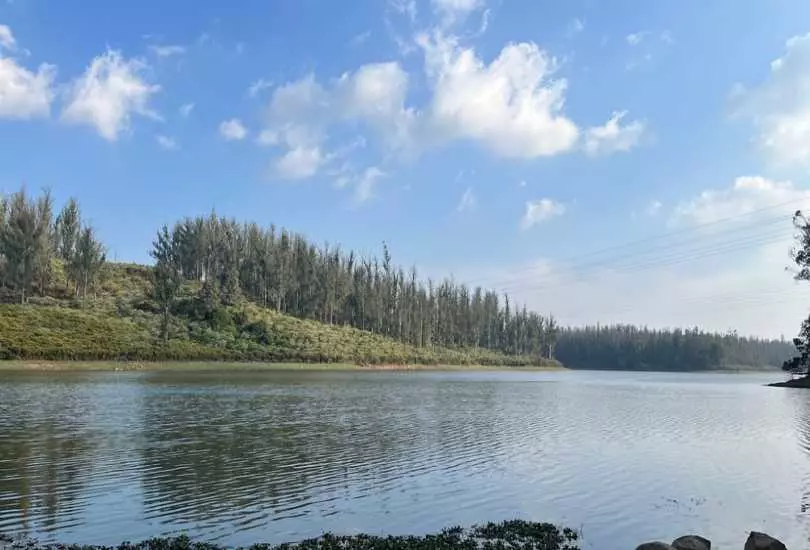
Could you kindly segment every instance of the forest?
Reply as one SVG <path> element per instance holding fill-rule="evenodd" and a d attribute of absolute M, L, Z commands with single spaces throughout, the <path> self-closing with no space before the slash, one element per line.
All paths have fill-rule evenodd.
<path fill-rule="evenodd" d="M 92 227 L 82 221 L 79 203 L 71 198 L 56 215 L 52 197 L 46 190 L 34 198 L 22 190 L 0 200 L 0 299 L 21 308 L 63 307 L 134 319 L 148 334 L 153 357 L 170 356 L 153 351 L 179 340 L 229 350 L 254 350 L 249 359 L 288 358 L 259 351 L 279 342 L 278 322 L 262 324 L 248 317 L 267 314 L 316 322 L 325 327 L 352 328 L 345 338 L 371 333 L 382 342 L 395 341 L 411 350 L 454 350 L 472 354 L 497 354 L 496 364 L 543 364 L 557 360 L 573 368 L 677 370 L 777 366 L 790 356 L 793 348 L 789 343 L 707 333 L 697 329 L 655 330 L 628 326 L 561 328 L 555 318 L 531 311 L 495 290 L 468 286 L 449 279 L 438 281 L 420 278 L 416 269 L 394 265 L 388 246 L 383 242 L 381 257 L 363 257 L 332 244 L 317 245 L 303 235 L 273 226 L 266 228 L 215 215 L 186 218 L 158 230 L 150 251 L 155 264 L 145 267 L 148 281 L 123 297 L 109 282 L 123 273 L 119 265 L 106 262 L 104 247 Z M 412 351 L 374 358 L 408 362 L 430 360 L 430 354 Z M 334 359 L 363 361 L 357 354 Z M 31 320 L 32 313 L 12 312 Z M 216 351 L 207 350 L 205 357 L 216 356 Z M 10 356 L 24 356 L 30 352 L 20 351 Z M 0 326 L 0 346 L 5 344 Z"/>

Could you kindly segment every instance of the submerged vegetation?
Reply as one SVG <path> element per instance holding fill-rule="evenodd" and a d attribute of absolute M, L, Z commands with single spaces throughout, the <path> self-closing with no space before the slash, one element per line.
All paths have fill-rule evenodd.
<path fill-rule="evenodd" d="M 560 529 L 551 524 L 511 520 L 498 523 L 490 523 L 465 529 L 458 527 L 443 530 L 439 533 L 420 536 L 374 536 L 363 534 L 348 536 L 341 536 L 330 534 L 297 543 L 273 544 L 253 544 L 250 550 L 473 550 L 478 549 L 499 550 L 578 550 L 578 534 L 569 528 Z M 8 543 L 13 550 L 114 550 L 219 550 L 223 547 L 208 543 L 194 542 L 185 536 L 173 538 L 154 538 L 138 543 L 125 542 L 117 546 L 41 545 L 33 541 L 14 541 L 10 538 L 4 539 L 0 534 L 0 543 Z"/>
<path fill-rule="evenodd" d="M 83 222 L 78 203 L 72 198 L 56 216 L 49 192 L 33 198 L 22 190 L 0 201 L 0 358 L 59 360 L 152 360 L 300 362 L 391 364 L 526 366 L 555 366 L 560 361 L 575 368 L 675 370 L 758 367 L 781 364 L 790 354 L 790 344 L 689 330 L 656 331 L 622 326 L 562 330 L 554 318 L 519 307 L 506 295 L 479 287 L 472 288 L 449 279 L 437 282 L 420 279 L 415 268 L 407 270 L 393 264 L 387 245 L 383 244 L 382 258 L 366 258 L 327 244 L 318 247 L 301 235 L 271 226 L 266 228 L 216 216 L 187 218 L 159 230 L 151 248 L 154 266 L 105 262 L 105 248 L 96 238 L 92 227 Z"/>

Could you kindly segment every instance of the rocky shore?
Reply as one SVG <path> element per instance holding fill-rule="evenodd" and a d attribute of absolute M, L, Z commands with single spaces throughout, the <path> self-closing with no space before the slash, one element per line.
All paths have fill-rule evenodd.
<path fill-rule="evenodd" d="M 688 535 L 677 538 L 669 544 L 657 541 L 645 543 L 638 546 L 635 550 L 711 550 L 711 543 L 708 539 L 695 535 Z M 779 540 L 764 533 L 756 532 L 751 532 L 744 546 L 743 550 L 787 550 L 786 546 Z"/>

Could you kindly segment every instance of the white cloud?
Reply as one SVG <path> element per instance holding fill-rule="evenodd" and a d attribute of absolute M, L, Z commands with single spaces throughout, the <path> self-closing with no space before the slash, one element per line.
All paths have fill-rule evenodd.
<path fill-rule="evenodd" d="M 520 225 L 523 230 L 527 230 L 536 225 L 548 221 L 565 213 L 566 209 L 564 205 L 548 198 L 544 198 L 539 200 L 525 202 L 525 212 Z"/>
<path fill-rule="evenodd" d="M 163 135 L 157 135 L 156 140 L 158 144 L 162 149 L 167 150 L 178 150 L 179 146 L 175 139 L 171 137 Z"/>
<path fill-rule="evenodd" d="M 10 28 L 5 25 L 0 25 L 0 118 L 15 119 L 28 119 L 38 117 L 47 117 L 50 113 L 50 106 L 54 96 L 53 85 L 55 74 L 55 67 L 48 64 L 41 64 L 35 72 L 24 67 L 11 57 L 2 57 L 2 50 L 16 51 L 17 43 Z"/>
<path fill-rule="evenodd" d="M 308 178 L 313 176 L 317 173 L 319 169 L 327 160 L 321 151 L 319 147 L 309 147 L 298 146 L 288 151 L 274 162 L 274 167 L 276 175 L 283 179 L 296 180 Z"/>
<path fill-rule="evenodd" d="M 169 57 L 186 53 L 186 47 L 179 45 L 153 45 L 148 47 L 153 53 L 159 57 Z"/>
<path fill-rule="evenodd" d="M 567 82 L 561 78 L 554 80 L 555 60 L 532 43 L 509 44 L 489 66 L 477 56 L 474 50 L 460 47 L 455 39 L 437 35 L 432 39 L 422 34 L 417 40 L 425 53 L 425 68 L 433 90 L 433 97 L 428 109 L 430 135 L 445 139 L 470 139 L 478 141 L 499 156 L 525 158 L 555 155 L 573 149 L 578 137 L 578 130 L 575 124 L 562 113 Z"/>
<path fill-rule="evenodd" d="M 332 162 L 346 157 L 351 151 L 365 146 L 365 140 L 362 136 L 343 146 L 334 146 L 332 152 L 326 153 L 327 128 L 335 124 L 360 122 L 376 132 L 392 150 L 407 147 L 412 134 L 414 113 L 403 107 L 408 84 L 407 75 L 397 62 L 364 64 L 353 73 L 346 73 L 325 87 L 311 75 L 279 87 L 273 93 L 267 112 L 267 123 L 257 138 L 258 144 L 282 148 L 282 156 L 275 161 L 277 175 L 289 179 L 300 179 L 313 176 Z M 371 171 L 365 180 L 369 189 L 381 175 Z M 363 177 L 357 175 L 356 180 L 363 181 Z"/>
<path fill-rule="evenodd" d="M 457 212 L 471 211 L 475 210 L 477 206 L 477 199 L 471 187 L 468 187 L 463 193 L 457 206 Z"/>
<path fill-rule="evenodd" d="M 62 120 L 68 123 L 94 126 L 101 136 L 109 141 L 116 141 L 120 133 L 129 130 L 133 114 L 151 118 L 159 118 L 149 107 L 150 98 L 160 90 L 160 86 L 147 83 L 142 74 L 147 67 L 143 61 L 136 59 L 125 60 L 118 51 L 109 51 L 93 59 L 85 73 L 73 83 L 67 95 L 68 103 L 61 115 Z"/>
<path fill-rule="evenodd" d="M 663 206 L 663 202 L 656 200 L 652 200 L 647 206 L 645 210 L 646 215 L 650 217 L 656 217 L 659 213 Z"/>
<path fill-rule="evenodd" d="M 355 187 L 354 197 L 355 201 L 359 203 L 366 202 L 374 196 L 374 190 L 376 185 L 379 180 L 387 175 L 385 172 L 376 167 L 368 167 L 360 177 Z"/>
<path fill-rule="evenodd" d="M 273 82 L 261 78 L 251 83 L 248 89 L 248 97 L 254 98 L 258 96 L 260 92 L 273 86 Z"/>
<path fill-rule="evenodd" d="M 221 137 L 227 141 L 239 141 L 245 139 L 249 132 L 238 118 L 234 118 L 224 121 L 222 121 L 219 126 L 219 132 Z"/>
<path fill-rule="evenodd" d="M 16 49 L 16 41 L 11 30 L 8 26 L 4 25 L 0 25 L 0 47 L 4 48 L 8 50 L 12 51 Z"/>
<path fill-rule="evenodd" d="M 337 86 L 337 100 L 338 108 L 345 118 L 364 121 L 377 131 L 389 145 L 395 148 L 404 148 L 408 146 L 413 135 L 416 113 L 404 106 L 408 87 L 408 75 L 397 62 L 364 64 L 353 74 L 343 74 Z"/>
<path fill-rule="evenodd" d="M 735 89 L 735 98 L 739 103 L 738 114 L 750 118 L 758 129 L 758 144 L 779 163 L 803 165 L 810 164 L 810 34 L 802 36 L 795 36 L 787 41 L 784 55 L 770 63 L 770 74 L 761 85 L 748 91 L 738 85 Z"/>
<path fill-rule="evenodd" d="M 462 21 L 473 12 L 483 8 L 485 4 L 485 0 L 430 0 L 434 10 L 441 16 L 443 25 L 448 26 Z"/>
<path fill-rule="evenodd" d="M 634 121 L 622 126 L 621 121 L 626 115 L 627 111 L 614 112 L 610 119 L 602 126 L 589 128 L 586 132 L 584 147 L 586 152 L 590 155 L 608 154 L 618 152 L 626 152 L 638 145 L 645 129 L 644 123 L 640 121 Z"/>
<path fill-rule="evenodd" d="M 259 145 L 266 146 L 273 146 L 279 144 L 279 138 L 278 134 L 275 130 L 269 129 L 265 129 L 260 131 L 259 135 L 257 136 L 256 141 Z"/>
<path fill-rule="evenodd" d="M 673 223 L 708 224 L 770 209 L 773 215 L 784 213 L 791 214 L 796 210 L 810 208 L 810 189 L 799 189 L 790 181 L 775 181 L 759 176 L 745 176 L 736 178 L 731 187 L 723 189 L 709 189 L 702 192 L 696 197 L 677 205 L 673 214 Z M 776 207 L 783 207 L 778 211 Z"/>
<path fill-rule="evenodd" d="M 195 106 L 195 103 L 191 102 L 183 104 L 179 109 L 179 112 L 181 116 L 185 118 L 189 117 L 191 113 Z"/>
<path fill-rule="evenodd" d="M 14 59 L 0 56 L 0 118 L 17 119 L 25 119 L 49 116 L 51 103 L 55 94 L 52 89 L 55 73 L 55 67 L 42 63 L 35 73 L 16 63 Z"/>
<path fill-rule="evenodd" d="M 636 46 L 640 44 L 645 38 L 649 33 L 649 31 L 642 31 L 634 33 L 628 34 L 626 37 L 626 42 L 631 46 Z"/>

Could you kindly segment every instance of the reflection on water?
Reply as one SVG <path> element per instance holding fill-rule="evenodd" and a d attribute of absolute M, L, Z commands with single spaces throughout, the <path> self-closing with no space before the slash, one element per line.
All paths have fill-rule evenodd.
<path fill-rule="evenodd" d="M 26 532 L 50 541 L 110 543 L 181 532 L 229 544 L 301 539 L 328 530 L 343 532 L 424 532 L 450 525 L 514 517 L 561 522 L 584 530 L 587 548 L 632 548 L 640 541 L 697 531 L 710 537 L 717 546 L 740 547 L 749 529 L 767 530 L 796 547 L 806 546 L 810 529 L 807 519 L 810 489 L 810 392 L 762 387 L 768 376 L 619 373 L 327 373 L 305 372 L 251 373 L 2 373 L 0 384 L 0 531 Z"/>

